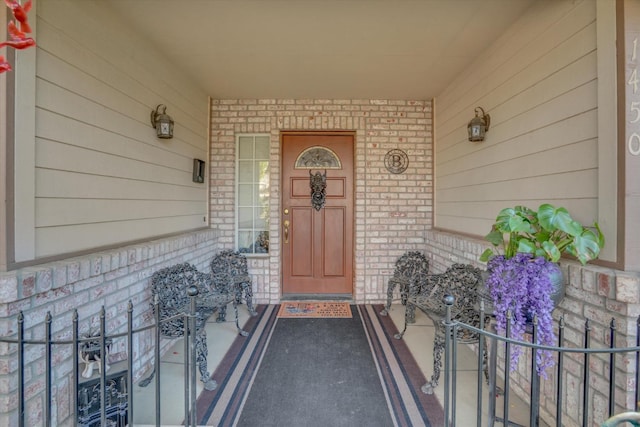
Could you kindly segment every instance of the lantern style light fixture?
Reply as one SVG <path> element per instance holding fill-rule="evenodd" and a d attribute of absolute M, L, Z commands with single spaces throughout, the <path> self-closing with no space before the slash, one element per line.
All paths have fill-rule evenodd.
<path fill-rule="evenodd" d="M 156 109 L 151 111 L 151 125 L 155 128 L 157 133 L 157 137 L 163 139 L 169 139 L 173 137 L 173 133 L 174 123 L 173 119 L 166 113 L 166 106 L 163 104 L 159 104 Z M 162 112 L 160 112 L 160 108 L 162 108 Z"/>
<path fill-rule="evenodd" d="M 488 130 L 490 125 L 490 116 L 484 112 L 484 110 L 480 107 L 475 107 L 475 116 L 468 124 L 468 137 L 469 141 L 475 142 L 479 142 L 484 140 L 485 134 Z"/>

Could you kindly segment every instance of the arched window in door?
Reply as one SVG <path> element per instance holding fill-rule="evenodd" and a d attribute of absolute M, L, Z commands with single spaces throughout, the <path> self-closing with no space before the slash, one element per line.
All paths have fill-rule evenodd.
<path fill-rule="evenodd" d="M 314 146 L 306 149 L 298 156 L 295 162 L 295 169 L 343 169 L 339 158 L 330 148 L 319 146 Z"/>

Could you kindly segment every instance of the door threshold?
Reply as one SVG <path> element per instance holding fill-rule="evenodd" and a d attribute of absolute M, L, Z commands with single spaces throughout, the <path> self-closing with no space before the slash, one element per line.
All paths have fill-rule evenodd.
<path fill-rule="evenodd" d="M 281 298 L 281 302 L 292 301 L 332 301 L 349 302 L 353 303 L 353 296 L 350 294 L 284 294 Z"/>

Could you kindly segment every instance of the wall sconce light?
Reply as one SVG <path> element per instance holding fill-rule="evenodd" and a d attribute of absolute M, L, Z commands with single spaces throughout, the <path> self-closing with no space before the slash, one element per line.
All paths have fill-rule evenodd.
<path fill-rule="evenodd" d="M 484 112 L 484 110 L 480 107 L 475 107 L 475 116 L 468 124 L 468 137 L 469 141 L 475 142 L 484 141 L 485 134 L 488 130 L 490 125 L 490 116 Z"/>
<path fill-rule="evenodd" d="M 163 104 L 159 104 L 156 109 L 151 111 L 151 125 L 155 128 L 157 133 L 157 137 L 163 139 L 169 139 L 173 137 L 174 120 L 170 116 L 166 114 L 166 106 Z M 162 106 L 162 112 L 159 111 Z"/>

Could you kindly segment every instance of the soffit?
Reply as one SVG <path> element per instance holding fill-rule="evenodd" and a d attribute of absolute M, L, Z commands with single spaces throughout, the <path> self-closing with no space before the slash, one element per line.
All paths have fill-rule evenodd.
<path fill-rule="evenodd" d="M 179 0 L 109 0 L 109 4 L 122 19 L 159 49 L 171 63 L 176 64 L 214 99 L 266 98 L 323 99 L 431 99 L 443 91 L 451 81 L 512 24 L 536 0 Z"/>

